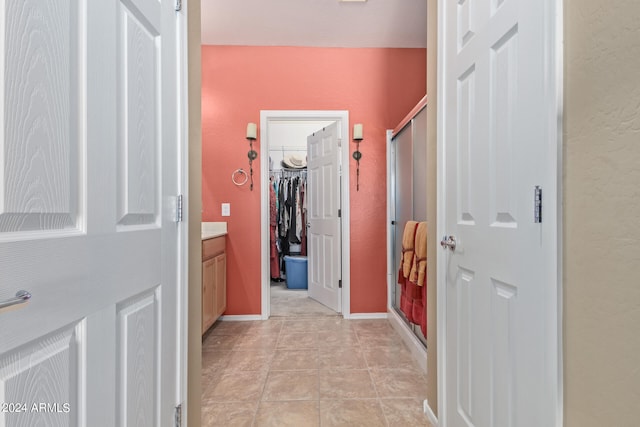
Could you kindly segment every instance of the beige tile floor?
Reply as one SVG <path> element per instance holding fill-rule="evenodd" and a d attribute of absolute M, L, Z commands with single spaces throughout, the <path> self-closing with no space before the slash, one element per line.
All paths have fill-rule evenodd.
<path fill-rule="evenodd" d="M 218 322 L 205 336 L 203 342 L 203 402 L 202 427 L 269 426 L 279 427 L 388 426 L 397 427 L 432 426 L 422 412 L 422 403 L 426 396 L 426 378 L 414 361 L 404 344 L 386 320 L 345 320 L 340 317 L 297 318 L 288 317 L 266 321 L 244 322 Z"/>
<path fill-rule="evenodd" d="M 299 289 L 288 289 L 285 282 L 271 282 L 270 293 L 271 317 L 310 317 L 333 316 L 339 316 L 336 312 L 310 298 L 307 290 Z"/>

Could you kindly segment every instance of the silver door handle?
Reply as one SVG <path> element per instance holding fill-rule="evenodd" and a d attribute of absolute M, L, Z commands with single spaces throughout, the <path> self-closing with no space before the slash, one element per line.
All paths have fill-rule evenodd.
<path fill-rule="evenodd" d="M 456 240 L 454 236 L 448 236 L 444 235 L 440 243 L 442 247 L 446 250 L 447 249 L 451 249 L 451 251 L 455 251 L 456 245 Z"/>
<path fill-rule="evenodd" d="M 311 223 L 308 222 L 306 225 L 307 228 L 310 228 L 311 227 Z"/>
<path fill-rule="evenodd" d="M 0 309 L 27 302 L 32 296 L 29 292 L 24 290 L 21 290 L 16 293 L 14 298 L 10 298 L 6 300 L 0 302 Z"/>

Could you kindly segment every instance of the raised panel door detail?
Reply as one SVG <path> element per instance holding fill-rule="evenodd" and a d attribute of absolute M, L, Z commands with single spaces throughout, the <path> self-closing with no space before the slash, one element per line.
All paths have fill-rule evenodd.
<path fill-rule="evenodd" d="M 336 236 L 330 235 L 322 235 L 322 256 L 325 261 L 323 287 L 330 289 L 337 289 L 336 276 L 336 267 L 333 262 L 336 258 L 336 254 L 334 252 Z"/>
<path fill-rule="evenodd" d="M 0 426 L 41 426 L 64 427 L 74 425 L 83 425 L 86 403 L 83 399 L 80 388 L 84 385 L 86 376 L 84 355 L 86 354 L 85 321 L 66 328 L 60 332 L 44 337 L 2 357 L 0 361 L 0 403 L 11 404 L 22 404 L 20 412 L 15 410 L 0 411 Z"/>
<path fill-rule="evenodd" d="M 321 197 L 323 197 L 322 210 L 322 218 L 330 218 L 336 215 L 337 209 L 334 204 L 335 197 L 334 188 L 335 187 L 333 174 L 332 165 L 323 165 L 321 173 L 322 177 L 322 185 L 323 190 L 321 193 Z"/>
<path fill-rule="evenodd" d="M 215 319 L 222 315 L 226 309 L 227 302 L 226 299 L 226 254 L 222 253 L 214 258 L 215 264 L 215 295 L 214 299 L 215 307 Z"/>
<path fill-rule="evenodd" d="M 476 0 L 458 0 L 457 15 L 458 13 L 458 48 L 459 50 L 463 49 L 472 38 L 474 34 L 472 27 L 472 22 L 473 12 L 471 9 L 475 7 L 474 2 Z"/>
<path fill-rule="evenodd" d="M 322 208 L 322 204 L 320 202 L 321 192 L 314 192 L 309 195 L 312 197 L 311 203 L 309 203 L 310 209 L 311 218 L 316 219 L 321 218 L 321 214 L 320 209 Z M 312 169 L 308 171 L 309 177 L 309 182 L 314 182 L 318 183 L 323 182 L 320 180 L 321 172 L 319 169 Z"/>
<path fill-rule="evenodd" d="M 324 280 L 324 270 L 322 260 L 323 249 L 322 246 L 322 235 L 314 234 L 308 234 L 309 251 L 308 252 L 310 257 L 313 257 L 313 261 L 308 264 L 310 268 L 309 279 L 313 284 L 321 284 Z"/>
<path fill-rule="evenodd" d="M 160 299 L 160 291 L 158 287 L 153 293 L 148 293 L 134 298 L 117 306 L 117 320 L 118 324 L 117 339 L 117 401 L 120 426 L 124 427 L 128 426 L 155 425 L 159 408 L 158 403 L 159 398 L 157 377 L 159 373 L 158 346 Z"/>
<path fill-rule="evenodd" d="M 86 76 L 84 72 L 84 51 L 77 37 L 85 22 L 84 1 L 54 0 L 49 1 L 31 0 L 6 0 L 0 3 L 0 28 L 3 33 L 0 40 L 0 232 L 8 239 L 20 239 L 25 231 L 76 231 L 83 227 L 80 215 L 82 184 L 80 180 L 80 169 L 85 160 L 82 155 L 85 143 L 83 130 L 85 123 L 83 108 L 86 104 L 84 90 Z"/>
<path fill-rule="evenodd" d="M 202 334 L 215 322 L 214 303 L 215 293 L 216 259 L 215 257 L 203 262 L 202 267 Z"/>
<path fill-rule="evenodd" d="M 120 23 L 123 29 L 119 46 L 120 71 L 118 89 L 118 101 L 120 113 L 119 124 L 118 185 L 118 224 L 122 226 L 133 225 L 154 225 L 158 221 L 159 209 L 159 162 L 160 128 L 159 115 L 160 87 L 159 60 L 160 38 L 157 30 L 159 23 L 153 23 L 154 11 L 160 7 L 157 3 L 155 8 L 146 1 L 123 3 L 120 8 Z"/>
<path fill-rule="evenodd" d="M 514 174 L 516 141 L 515 129 L 518 119 L 517 96 L 518 78 L 517 71 L 518 49 L 518 28 L 514 26 L 491 48 L 490 57 L 491 90 L 490 103 L 491 122 L 490 133 L 490 182 L 489 191 L 492 227 L 517 227 L 516 181 Z"/>
<path fill-rule="evenodd" d="M 474 406 L 473 396 L 474 382 L 473 360 L 475 356 L 472 333 L 474 327 L 473 322 L 473 290 L 475 274 L 468 270 L 460 268 L 458 272 L 456 283 L 456 311 L 457 317 L 455 334 L 456 338 L 457 358 L 455 362 L 457 366 L 458 378 L 456 406 L 457 405 L 459 414 L 468 426 L 473 426 Z"/>
<path fill-rule="evenodd" d="M 504 4 L 506 0 L 491 0 L 491 8 L 492 16 L 497 12 L 500 7 Z"/>
<path fill-rule="evenodd" d="M 474 141 L 477 137 L 477 132 L 475 120 L 475 65 L 465 71 L 460 77 L 457 82 L 458 101 L 457 120 L 457 169 L 458 173 L 457 182 L 457 199 L 459 224 L 474 225 L 475 221 L 472 212 L 473 208 L 472 201 L 474 178 L 472 168 L 473 162 L 472 158 L 474 146 Z"/>
<path fill-rule="evenodd" d="M 331 155 L 334 150 L 332 138 L 328 137 L 324 136 L 326 137 L 323 137 L 321 142 L 322 148 L 322 156 L 326 156 Z"/>
<path fill-rule="evenodd" d="M 517 287 L 491 278 L 492 285 L 491 290 L 491 335 L 492 339 L 491 348 L 491 397 L 492 405 L 491 416 L 492 420 L 491 425 L 509 427 L 516 426 L 513 409 L 515 400 L 514 392 L 515 388 L 514 376 L 516 364 L 516 359 L 514 329 L 517 298 Z M 499 400 L 493 396 L 500 396 Z"/>
<path fill-rule="evenodd" d="M 308 156 L 308 160 L 310 161 L 315 159 L 321 156 L 320 149 L 321 148 L 319 143 L 318 142 L 314 142 L 309 145 Z"/>

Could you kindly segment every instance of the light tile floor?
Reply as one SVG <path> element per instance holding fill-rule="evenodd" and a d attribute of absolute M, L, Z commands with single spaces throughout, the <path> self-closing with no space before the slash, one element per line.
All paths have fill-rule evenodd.
<path fill-rule="evenodd" d="M 310 298 L 306 289 L 288 289 L 285 282 L 272 282 L 270 288 L 271 317 L 310 317 L 333 316 L 338 316 L 339 314 L 325 306 Z"/>
<path fill-rule="evenodd" d="M 289 317 L 265 321 L 245 322 L 217 322 L 205 336 L 203 343 L 203 404 L 202 427 L 269 426 L 279 427 L 388 426 L 397 427 L 431 426 L 422 411 L 423 401 L 426 397 L 426 378 L 399 337 L 386 320 L 345 320 L 340 317 L 297 318 Z"/>

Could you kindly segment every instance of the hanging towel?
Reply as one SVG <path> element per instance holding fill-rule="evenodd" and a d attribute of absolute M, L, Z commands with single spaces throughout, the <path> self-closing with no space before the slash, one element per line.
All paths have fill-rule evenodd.
<path fill-rule="evenodd" d="M 425 286 L 427 251 L 427 222 L 420 222 L 416 230 L 414 255 L 409 278 L 410 281 L 418 286 Z"/>
<path fill-rule="evenodd" d="M 415 221 L 408 221 L 405 226 L 403 236 L 401 257 L 398 274 L 398 282 L 401 286 L 401 291 L 400 308 L 410 322 L 413 322 L 413 303 L 417 289 L 415 285 L 409 282 L 409 278 L 414 256 L 415 237 L 418 223 Z"/>
<path fill-rule="evenodd" d="M 410 276 L 408 282 L 413 287 L 413 301 L 411 314 L 412 322 L 419 325 L 424 336 L 427 337 L 426 326 L 427 328 L 426 307 L 426 274 L 427 252 L 427 222 L 421 222 L 418 226 L 416 231 L 415 246 L 415 253 Z"/>
<path fill-rule="evenodd" d="M 405 231 L 403 235 L 403 249 L 402 260 L 400 265 L 398 282 L 401 286 L 400 309 L 407 318 L 409 322 L 419 325 L 426 338 L 426 292 L 427 224 L 426 222 L 417 223 L 414 221 L 408 221 L 405 227 Z"/>
<path fill-rule="evenodd" d="M 415 236 L 418 223 L 415 221 L 408 221 L 405 226 L 403 236 L 401 260 L 399 270 L 398 282 L 400 283 L 409 278 L 411 268 L 413 261 Z"/>

